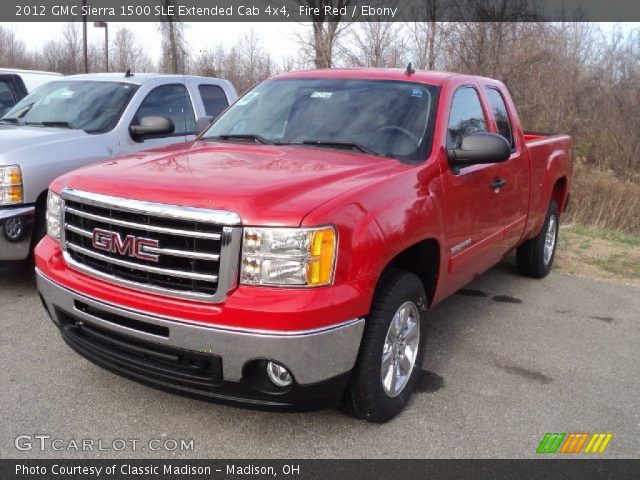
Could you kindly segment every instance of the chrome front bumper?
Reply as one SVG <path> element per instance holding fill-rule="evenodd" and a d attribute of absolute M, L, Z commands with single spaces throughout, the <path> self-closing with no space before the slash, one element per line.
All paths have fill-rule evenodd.
<path fill-rule="evenodd" d="M 0 209 L 0 261 L 10 261 L 23 260 L 27 258 L 30 250 L 35 213 L 35 206 L 20 206 Z"/>
<path fill-rule="evenodd" d="M 294 332 L 270 332 L 234 329 L 193 323 L 183 319 L 164 318 L 95 300 L 63 287 L 37 271 L 38 289 L 53 321 L 60 326 L 59 312 L 63 312 L 91 325 L 122 335 L 169 347 L 197 352 L 211 353 L 221 357 L 224 381 L 238 382 L 242 379 L 244 366 L 255 360 L 270 360 L 278 362 L 290 370 L 297 384 L 304 386 L 324 381 L 349 372 L 355 364 L 364 328 L 364 319 L 356 319 L 322 329 Z M 108 320 L 109 314 L 135 321 L 129 325 L 149 325 L 163 327 L 166 335 L 152 334 L 130 326 L 123 326 Z M 105 312 L 104 318 L 88 313 L 87 304 L 92 312 Z"/>

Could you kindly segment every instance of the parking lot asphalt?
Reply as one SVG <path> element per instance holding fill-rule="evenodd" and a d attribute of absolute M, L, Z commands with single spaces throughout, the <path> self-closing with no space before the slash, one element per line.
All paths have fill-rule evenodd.
<path fill-rule="evenodd" d="M 640 289 L 554 273 L 542 281 L 518 277 L 509 259 L 482 276 L 464 290 L 442 303 L 431 313 L 428 346 L 421 383 L 406 412 L 384 425 L 368 424 L 331 409 L 313 413 L 285 414 L 246 410 L 199 401 L 151 389 L 98 368 L 67 348 L 41 307 L 31 274 L 24 265 L 0 270 L 0 458 L 191 458 L 415 458 L 536 457 L 536 447 L 546 432 L 611 432 L 614 436 L 603 456 L 640 458 Z M 35 440 L 31 450 L 16 450 L 15 439 L 20 435 L 44 435 L 63 440 L 62 451 L 41 450 Z M 193 440 L 193 451 L 174 450 L 172 441 L 165 445 L 173 451 L 141 450 L 150 440 L 175 440 Z M 85 439 L 100 440 L 109 451 L 76 451 L 72 445 Z M 117 439 L 128 441 L 125 451 L 112 450 L 121 446 Z M 136 452 L 130 448 L 132 438 L 137 441 Z"/>

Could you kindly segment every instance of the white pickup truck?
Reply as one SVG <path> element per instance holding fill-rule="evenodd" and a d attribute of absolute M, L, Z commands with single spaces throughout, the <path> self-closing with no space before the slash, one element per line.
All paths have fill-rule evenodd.
<path fill-rule="evenodd" d="M 58 73 L 0 68 L 0 118 L 19 101 L 38 87 L 43 84 L 61 77 Z"/>
<path fill-rule="evenodd" d="M 23 99 L 6 113 L 0 120 L 0 261 L 23 260 L 27 258 L 35 245 L 45 233 L 46 194 L 50 182 L 60 175 L 83 166 L 127 154 L 191 140 L 228 106 L 237 99 L 237 94 L 230 82 L 220 79 L 179 75 L 127 74 L 93 74 L 62 77 L 45 85 Z"/>

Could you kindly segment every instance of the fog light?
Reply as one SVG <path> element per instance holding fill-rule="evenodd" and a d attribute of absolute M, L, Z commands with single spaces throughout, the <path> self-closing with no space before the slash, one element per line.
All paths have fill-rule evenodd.
<path fill-rule="evenodd" d="M 287 369 L 283 366 L 277 363 L 269 361 L 266 368 L 268 377 L 270 381 L 274 384 L 279 387 L 285 387 L 290 386 L 293 382 L 292 376 Z"/>
<path fill-rule="evenodd" d="M 5 220 L 4 231 L 6 237 L 9 242 L 19 242 L 24 238 L 25 234 L 26 227 L 26 223 L 22 217 L 16 217 Z"/>

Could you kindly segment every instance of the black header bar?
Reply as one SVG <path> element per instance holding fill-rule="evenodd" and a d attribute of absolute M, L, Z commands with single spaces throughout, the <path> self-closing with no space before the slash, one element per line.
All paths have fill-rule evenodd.
<path fill-rule="evenodd" d="M 196 480 L 250 479 L 258 480 L 276 478 L 294 480 L 319 479 L 323 480 L 424 479 L 504 480 L 553 479 L 614 479 L 618 480 L 637 479 L 637 474 L 640 470 L 640 460 L 593 460 L 589 459 L 567 460 L 544 459 L 536 460 L 305 460 L 76 460 L 13 460 L 0 460 L 0 477 L 4 480 L 79 480 L 84 479 L 125 480 L 164 480 L 183 479 Z"/>
<path fill-rule="evenodd" d="M 82 21 L 84 14 L 88 21 L 141 22 L 157 22 L 170 17 L 177 21 L 192 22 L 307 22 L 320 19 L 351 22 L 378 22 L 477 21 L 481 22 L 522 21 L 632 22 L 640 20 L 640 3 L 636 0 L 389 0 L 360 0 L 326 1 L 324 7 L 310 8 L 308 3 L 323 3 L 294 0 L 87 0 L 87 6 L 83 7 L 81 0 L 3 0 L 0 4 L 0 22 L 59 22 Z M 343 9 L 327 5 L 343 4 Z"/>

